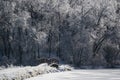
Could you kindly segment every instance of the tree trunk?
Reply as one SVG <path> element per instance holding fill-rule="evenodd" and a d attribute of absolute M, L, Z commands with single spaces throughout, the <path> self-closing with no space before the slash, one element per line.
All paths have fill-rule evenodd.
<path fill-rule="evenodd" d="M 51 49 L 52 45 L 51 47 L 52 39 L 52 34 L 50 29 L 48 39 L 48 50 L 49 56 L 48 56 L 50 59 L 51 55 L 51 51 L 52 47 Z"/>
<path fill-rule="evenodd" d="M 22 35 L 21 37 L 22 29 L 23 28 L 18 27 L 18 33 L 19 37 L 18 41 L 19 40 L 18 45 L 19 57 L 19 61 L 21 65 L 22 63 L 22 57 L 23 53 L 21 45 L 21 41 Z"/>

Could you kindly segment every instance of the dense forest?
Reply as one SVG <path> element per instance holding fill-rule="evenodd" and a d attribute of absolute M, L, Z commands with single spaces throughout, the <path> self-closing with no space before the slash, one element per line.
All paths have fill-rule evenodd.
<path fill-rule="evenodd" d="M 87 66 L 99 67 L 100 66 L 107 67 L 111 67 L 120 66 L 120 1 L 118 0 L 0 0 L 0 65 L 12 64 L 15 65 L 36 65 L 37 59 L 44 58 L 50 58 L 55 57 L 59 59 L 61 61 L 68 64 L 71 64 L 78 67 Z"/>

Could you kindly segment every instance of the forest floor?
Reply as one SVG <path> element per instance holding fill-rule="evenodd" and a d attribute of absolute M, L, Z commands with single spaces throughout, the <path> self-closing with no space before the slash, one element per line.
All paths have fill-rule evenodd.
<path fill-rule="evenodd" d="M 51 73 L 42 75 L 35 77 L 33 77 L 25 80 L 120 80 L 120 69 L 97 69 L 99 70 L 96 69 L 94 70 L 76 70 L 64 72 L 56 73 Z"/>

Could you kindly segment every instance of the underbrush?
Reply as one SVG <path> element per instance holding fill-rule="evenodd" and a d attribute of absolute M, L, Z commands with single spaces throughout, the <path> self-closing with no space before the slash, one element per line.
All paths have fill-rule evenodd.
<path fill-rule="evenodd" d="M 58 67 L 60 68 L 57 69 L 53 67 L 51 67 L 46 63 L 36 66 L 33 67 L 29 66 L 24 67 L 22 66 L 18 67 L 12 66 L 6 69 L 4 68 L 5 69 L 1 68 L 0 73 L 0 80 L 23 80 L 28 78 L 37 76 L 42 74 L 51 73 L 65 71 L 71 71 L 73 68 L 67 65 L 62 65 Z"/>

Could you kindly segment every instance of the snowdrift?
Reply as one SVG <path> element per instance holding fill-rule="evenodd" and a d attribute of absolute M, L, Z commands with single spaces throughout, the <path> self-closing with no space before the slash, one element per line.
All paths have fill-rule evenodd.
<path fill-rule="evenodd" d="M 59 66 L 59 68 L 58 69 L 51 67 L 46 63 L 36 66 L 32 67 L 31 66 L 23 67 L 15 67 L 6 69 L 0 70 L 0 80 L 23 80 L 28 78 L 37 76 L 42 74 L 51 73 L 65 71 L 69 71 L 73 69 L 73 68 L 67 65 L 63 65 Z"/>

